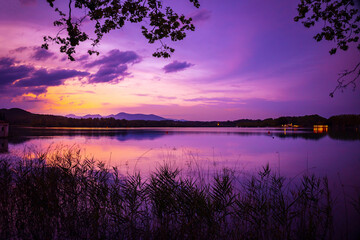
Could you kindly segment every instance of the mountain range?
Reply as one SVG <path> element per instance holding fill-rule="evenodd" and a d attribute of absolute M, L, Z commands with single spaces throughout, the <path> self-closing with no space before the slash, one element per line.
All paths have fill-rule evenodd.
<path fill-rule="evenodd" d="M 157 121 L 170 120 L 153 114 L 131 114 L 123 112 L 121 112 L 117 114 L 112 114 L 107 116 L 103 116 L 99 114 L 90 115 L 92 114 L 90 114 L 82 116 L 78 116 L 73 114 L 66 115 L 65 117 L 78 119 L 97 118 L 113 118 L 119 120 L 125 119 L 126 120 L 140 120 L 153 121 Z"/>

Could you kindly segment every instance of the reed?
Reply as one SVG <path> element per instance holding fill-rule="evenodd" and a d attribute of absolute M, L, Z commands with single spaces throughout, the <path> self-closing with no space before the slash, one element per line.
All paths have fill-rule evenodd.
<path fill-rule="evenodd" d="M 161 166 L 147 179 L 143 179 L 140 173 L 124 176 L 115 168 L 106 168 L 104 164 L 93 159 L 84 157 L 79 150 L 71 148 L 48 153 L 31 154 L 20 158 L 0 157 L 0 239 L 7 239 L 330 239 L 333 234 L 332 201 L 327 179 L 305 174 L 297 184 L 271 172 L 269 166 L 265 166 L 259 173 L 239 182 L 232 170 L 224 169 L 213 177 L 211 181 L 207 183 L 196 177 L 183 177 L 178 169 L 165 164 Z"/>

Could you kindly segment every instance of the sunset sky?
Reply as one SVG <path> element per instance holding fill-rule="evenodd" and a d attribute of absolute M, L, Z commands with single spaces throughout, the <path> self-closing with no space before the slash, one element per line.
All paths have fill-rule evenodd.
<path fill-rule="evenodd" d="M 317 114 L 327 117 L 338 114 L 360 114 L 360 85 L 354 91 L 350 88 L 336 93 L 333 99 L 328 95 L 335 87 L 338 73 L 355 65 L 360 58 L 359 52 L 353 49 L 330 56 L 329 51 L 335 43 L 323 42 L 317 43 L 313 38 L 319 28 L 309 29 L 293 21 L 299 0 L 200 0 L 201 6 L 198 10 L 187 0 L 165 1 L 163 2 L 175 2 L 174 9 L 187 15 L 193 17 L 196 30 L 189 33 L 185 40 L 175 43 L 167 42 L 177 50 L 170 59 L 160 59 L 152 57 L 152 53 L 159 47 L 158 43 L 150 45 L 142 35 L 140 25 L 127 23 L 124 28 L 106 35 L 97 50 L 101 53 L 98 57 L 87 55 L 85 46 L 78 49 L 75 62 L 68 61 L 65 55 L 60 53 L 58 45 L 50 45 L 49 51 L 40 48 L 43 36 L 56 34 L 57 30 L 51 23 L 58 17 L 45 0 L 0 0 L 0 108 L 22 108 L 31 112 L 61 115 L 74 114 L 78 115 L 95 114 L 109 115 L 120 112 L 154 114 L 173 119 L 200 120 L 234 120 L 244 118 L 260 118 Z M 83 26 L 90 28 L 90 24 Z"/>

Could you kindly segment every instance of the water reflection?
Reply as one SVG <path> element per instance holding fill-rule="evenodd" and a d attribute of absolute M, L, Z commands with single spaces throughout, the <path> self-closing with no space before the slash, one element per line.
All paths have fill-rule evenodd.
<path fill-rule="evenodd" d="M 10 130 L 10 135 L 9 142 L 13 144 L 23 143 L 37 137 L 78 136 L 93 137 L 91 138 L 102 137 L 115 137 L 118 141 L 139 140 L 154 140 L 166 136 L 176 134 L 193 134 L 221 134 L 243 136 L 266 136 L 274 138 L 299 138 L 309 140 L 318 140 L 328 136 L 333 139 L 355 141 L 360 139 L 360 133 L 357 131 L 347 131 L 343 130 L 331 131 L 326 126 L 326 131 L 323 131 L 323 128 L 306 129 L 297 129 L 295 128 L 286 130 L 285 128 L 136 128 L 124 129 L 92 128 L 30 128 L 12 127 Z"/>
<path fill-rule="evenodd" d="M 313 132 L 315 133 L 319 133 L 328 132 L 328 125 L 314 125 L 313 128 Z"/>
<path fill-rule="evenodd" d="M 360 172 L 360 163 L 359 132 L 351 133 L 340 131 L 333 131 L 318 133 L 304 129 L 287 130 L 285 135 L 282 128 L 154 128 L 122 129 L 87 129 L 65 128 L 13 128 L 8 141 L 10 153 L 22 151 L 26 147 L 32 146 L 37 148 L 46 149 L 50 145 L 77 145 L 86 150 L 88 154 L 111 165 L 122 167 L 128 171 L 151 171 L 164 161 L 172 161 L 182 168 L 195 168 L 213 172 L 223 167 L 239 170 L 251 170 L 256 169 L 269 163 L 274 168 L 289 176 L 294 176 L 309 169 L 314 168 L 323 175 L 330 174 L 337 180 L 337 172 L 343 172 L 344 178 L 353 175 L 358 179 L 357 168 Z"/>

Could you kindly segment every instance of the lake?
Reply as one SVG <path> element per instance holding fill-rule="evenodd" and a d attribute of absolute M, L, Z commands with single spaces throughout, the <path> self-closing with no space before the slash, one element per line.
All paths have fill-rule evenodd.
<path fill-rule="evenodd" d="M 88 157 L 100 160 L 110 167 L 117 166 L 122 174 L 131 174 L 139 171 L 146 176 L 164 163 L 170 164 L 183 170 L 183 174 L 199 174 L 203 177 L 211 177 L 225 167 L 234 170 L 239 174 L 248 175 L 258 171 L 268 164 L 272 170 L 286 177 L 293 177 L 300 176 L 306 173 L 314 173 L 319 176 L 328 176 L 332 184 L 336 185 L 344 182 L 349 191 L 359 191 L 360 185 L 360 132 L 315 132 L 309 129 L 257 128 L 121 128 L 115 129 L 95 128 L 13 128 L 8 142 L 9 153 L 20 155 L 24 152 L 45 152 L 49 147 L 53 150 L 62 146 L 78 148 Z"/>
<path fill-rule="evenodd" d="M 109 166 L 117 166 L 124 173 L 131 173 L 139 171 L 145 174 L 155 170 L 157 166 L 166 162 L 184 169 L 200 170 L 212 173 L 225 167 L 246 173 L 250 173 L 257 170 L 269 163 L 272 170 L 289 177 L 298 175 L 309 171 L 318 174 L 336 178 L 340 177 L 344 182 L 360 183 L 360 133 L 356 132 L 336 134 L 324 132 L 316 133 L 310 129 L 254 128 L 131 128 L 125 129 L 85 128 L 13 128 L 11 136 L 8 141 L 8 147 L 10 154 L 19 154 L 29 150 L 44 151 L 49 147 L 54 148 L 65 145 L 69 147 L 78 147 L 88 156 L 104 162 Z"/>
<path fill-rule="evenodd" d="M 141 172 L 143 176 L 147 176 L 161 165 L 166 164 L 182 169 L 181 175 L 200 177 L 206 180 L 211 178 L 225 167 L 234 171 L 237 176 L 242 177 L 252 175 L 268 164 L 272 171 L 288 178 L 299 180 L 302 175 L 313 173 L 318 176 L 328 176 L 334 202 L 337 204 L 335 210 L 336 215 L 347 215 L 350 220 L 349 227 L 355 229 L 359 219 L 355 212 L 349 209 L 352 201 L 360 196 L 360 135 L 358 131 L 346 132 L 342 131 L 331 132 L 308 129 L 258 128 L 121 128 L 115 129 L 97 128 L 11 128 L 11 135 L 8 140 L 2 140 L 10 155 L 21 155 L 27 152 L 36 152 L 53 151 L 62 147 L 80 149 L 88 157 L 103 161 L 108 167 L 117 166 L 123 175 Z M 344 198 L 349 205 L 344 207 Z M 344 224 L 343 221 L 337 224 Z"/>

